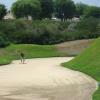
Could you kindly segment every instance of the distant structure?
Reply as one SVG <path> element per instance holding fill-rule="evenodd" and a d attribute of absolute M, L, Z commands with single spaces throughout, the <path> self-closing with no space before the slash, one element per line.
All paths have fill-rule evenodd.
<path fill-rule="evenodd" d="M 50 18 L 55 21 L 62 21 L 58 18 L 54 17 Z"/>
<path fill-rule="evenodd" d="M 5 17 L 4 16 L 5 21 L 7 19 L 15 19 L 11 12 L 12 11 L 8 11 Z"/>
<path fill-rule="evenodd" d="M 16 19 L 11 12 L 12 11 L 8 11 L 5 17 L 4 18 L 5 20 L 12 19 L 10 20 L 15 19 Z M 31 16 L 28 16 L 28 20 L 32 20 Z M 24 16 L 22 19 L 26 19 Z"/>
<path fill-rule="evenodd" d="M 73 16 L 72 21 L 76 21 L 76 22 L 80 21 L 80 18 L 74 17 Z"/>
<path fill-rule="evenodd" d="M 16 19 L 11 12 L 12 11 L 8 11 L 5 17 L 4 18 L 5 20 L 10 19 Z M 70 20 L 73 21 L 77 22 L 80 21 L 80 18 L 74 17 Z M 55 21 L 62 21 L 58 18 L 54 17 L 50 18 Z M 32 20 L 32 17 L 30 16 L 28 16 L 28 20 Z M 26 19 L 24 16 L 23 19 Z"/>

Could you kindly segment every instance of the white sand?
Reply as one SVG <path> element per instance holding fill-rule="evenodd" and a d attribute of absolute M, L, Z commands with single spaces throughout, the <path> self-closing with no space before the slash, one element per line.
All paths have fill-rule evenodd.
<path fill-rule="evenodd" d="M 20 61 L 14 61 L 12 64 L 3 66 L 0 67 L 0 100 L 91 100 L 92 96 L 92 95 L 97 88 L 97 83 L 95 80 L 88 76 L 82 73 L 65 68 L 60 66 L 61 63 L 66 62 L 72 59 L 71 57 L 61 57 L 57 58 L 43 58 L 31 59 L 26 61 L 27 64 L 20 64 Z"/>

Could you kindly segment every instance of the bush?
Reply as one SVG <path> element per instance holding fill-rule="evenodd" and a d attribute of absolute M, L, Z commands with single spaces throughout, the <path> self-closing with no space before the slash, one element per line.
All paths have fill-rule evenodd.
<path fill-rule="evenodd" d="M 64 41 L 64 36 L 63 31 L 66 30 L 64 29 L 68 27 L 69 23 L 63 22 L 57 22 L 49 20 L 45 20 L 39 21 L 40 20 L 34 21 L 29 21 L 21 19 L 17 20 L 3 22 L 3 20 L 0 25 L 0 30 L 5 33 L 5 34 L 9 39 L 11 42 L 16 43 L 28 43 L 32 44 L 30 43 L 41 44 L 52 44 L 59 43 L 63 41 Z"/>
<path fill-rule="evenodd" d="M 91 17 L 92 18 L 88 18 L 82 19 L 78 22 L 69 21 L 65 22 L 56 21 L 48 20 L 41 20 L 30 21 L 21 19 L 15 20 L 1 21 L 0 24 L 0 32 L 3 33 L 4 33 L 5 37 L 7 37 L 11 43 L 29 44 L 34 44 L 32 43 L 39 44 L 54 44 L 66 41 L 79 39 L 83 39 L 94 38 L 100 36 L 100 19 L 95 18 Z"/>
<path fill-rule="evenodd" d="M 8 39 L 2 34 L 4 33 L 0 33 L 0 48 L 3 47 L 5 47 L 9 45 Z"/>
<path fill-rule="evenodd" d="M 76 31 L 82 36 L 80 37 L 84 39 L 85 38 L 95 38 L 99 36 L 100 36 L 99 23 L 100 25 L 100 19 L 92 17 L 88 17 L 90 18 L 85 18 L 81 19 L 79 23 L 78 23 L 76 27 Z"/>

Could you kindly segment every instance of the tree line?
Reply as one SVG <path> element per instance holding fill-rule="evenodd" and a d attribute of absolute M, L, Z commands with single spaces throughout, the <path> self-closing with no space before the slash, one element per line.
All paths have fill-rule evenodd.
<path fill-rule="evenodd" d="M 70 19 L 74 17 L 79 17 L 77 18 L 84 17 L 89 17 L 91 16 L 96 18 L 100 18 L 100 7 L 92 6 L 87 5 L 82 3 L 75 4 L 72 0 L 17 0 L 16 2 L 12 4 L 11 11 L 15 18 L 24 18 L 28 19 L 30 17 L 34 20 L 39 19 L 39 20 L 47 18 L 50 19 L 53 17 L 55 17 L 61 19 L 63 21 L 68 20 L 66 19 Z M 0 20 L 3 19 L 7 12 L 7 10 L 5 6 L 6 5 L 0 4 Z"/>
<path fill-rule="evenodd" d="M 2 47 L 6 46 L 10 43 L 19 44 L 35 44 L 48 45 L 55 44 L 67 41 L 70 41 L 84 39 L 96 38 L 100 36 L 100 19 L 91 17 L 88 18 L 80 19 L 81 20 L 77 22 L 75 21 L 69 21 L 69 20 L 64 22 L 60 21 L 53 21 L 48 19 L 40 20 L 25 20 L 21 19 L 11 20 L 3 21 L 5 20 L 0 21 L 0 47 Z"/>

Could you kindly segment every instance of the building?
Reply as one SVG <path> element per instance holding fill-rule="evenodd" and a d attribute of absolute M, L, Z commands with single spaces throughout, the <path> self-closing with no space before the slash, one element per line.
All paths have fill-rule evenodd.
<path fill-rule="evenodd" d="M 5 21 L 7 19 L 14 19 L 14 17 L 11 12 L 12 11 L 8 11 L 5 17 L 4 16 Z"/>

